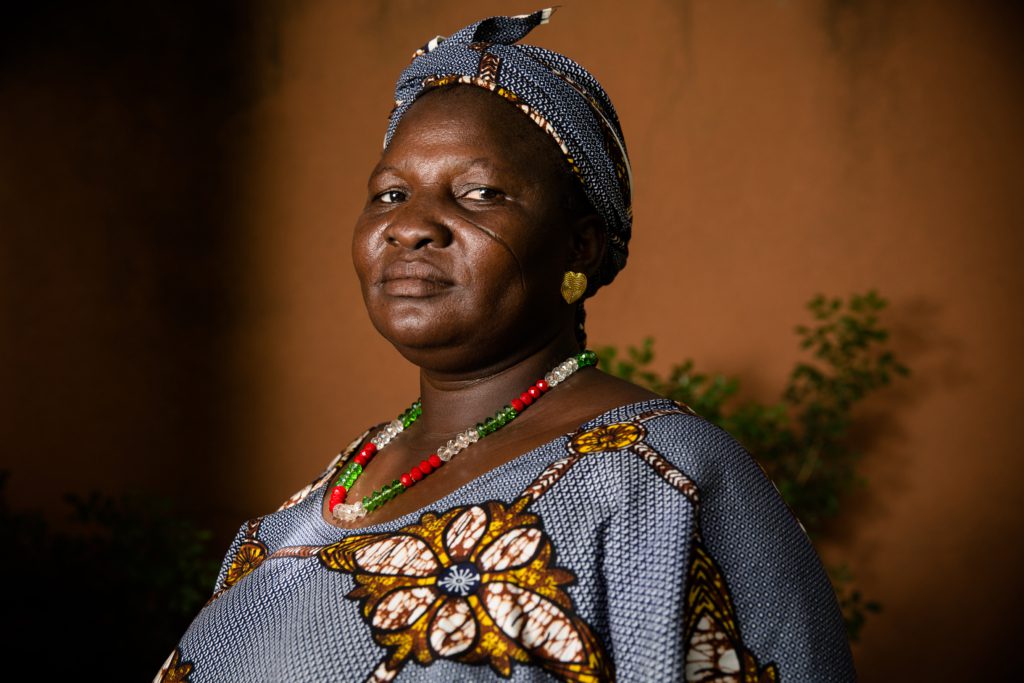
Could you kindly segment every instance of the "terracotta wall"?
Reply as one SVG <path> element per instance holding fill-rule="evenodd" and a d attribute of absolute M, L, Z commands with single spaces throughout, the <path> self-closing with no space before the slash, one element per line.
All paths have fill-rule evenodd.
<path fill-rule="evenodd" d="M 829 554 L 845 558 L 886 611 L 870 621 L 856 653 L 863 681 L 968 680 L 1011 671 L 1012 646 L 1019 644 L 1022 470 L 1013 431 L 1022 402 L 1021 230 L 1024 226 L 1020 16 L 981 3 L 916 1 L 670 2 L 567 2 L 530 40 L 573 56 L 600 77 L 619 109 L 634 165 L 636 222 L 630 266 L 590 307 L 589 333 L 595 343 L 629 344 L 653 334 L 662 363 L 691 356 L 704 368 L 740 375 L 752 396 L 774 397 L 797 355 L 792 329 L 813 293 L 845 294 L 875 287 L 890 299 L 894 344 L 915 374 L 873 400 L 861 416 L 873 429 L 864 466 L 869 486 L 848 503 L 848 524 Z M 359 430 L 400 410 L 416 392 L 415 374 L 374 332 L 364 315 L 347 254 L 350 232 L 384 129 L 394 78 L 418 45 L 487 14 L 535 10 L 524 2 L 405 1 L 360 3 L 307 0 L 198 11 L 141 1 L 128 15 L 110 3 L 66 3 L 62 13 L 25 9 L 3 28 L 0 52 L 0 467 L 12 470 L 9 496 L 16 505 L 55 509 L 64 490 L 151 488 L 173 494 L 206 515 L 224 540 L 240 520 L 271 508 L 305 482 Z"/>

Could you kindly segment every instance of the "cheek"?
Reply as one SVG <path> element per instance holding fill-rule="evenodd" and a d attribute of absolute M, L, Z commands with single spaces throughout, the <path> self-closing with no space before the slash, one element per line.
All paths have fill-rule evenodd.
<path fill-rule="evenodd" d="M 560 294 L 560 285 L 564 270 L 564 257 L 555 246 L 544 240 L 533 240 L 528 242 L 509 245 L 509 250 L 502 252 L 500 262 L 492 261 L 488 263 L 490 305 L 494 307 L 490 315 L 499 310 L 510 320 L 520 320 L 524 318 L 554 318 L 564 304 Z"/>
<path fill-rule="evenodd" d="M 355 225 L 351 246 L 351 257 L 353 266 L 364 292 L 372 275 L 371 271 L 374 263 L 378 260 L 373 247 L 374 242 L 372 238 L 373 232 L 372 228 L 360 221 Z"/>

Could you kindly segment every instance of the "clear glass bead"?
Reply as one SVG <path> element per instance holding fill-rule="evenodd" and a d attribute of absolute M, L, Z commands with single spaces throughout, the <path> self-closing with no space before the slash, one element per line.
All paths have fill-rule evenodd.
<path fill-rule="evenodd" d="M 360 501 L 353 504 L 348 504 L 342 503 L 335 506 L 332 512 L 333 516 L 340 521 L 353 521 L 365 516 L 366 512 Z"/>

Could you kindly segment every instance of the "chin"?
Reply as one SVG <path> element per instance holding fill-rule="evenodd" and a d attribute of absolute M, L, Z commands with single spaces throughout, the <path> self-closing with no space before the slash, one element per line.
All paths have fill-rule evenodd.
<path fill-rule="evenodd" d="M 467 338 L 451 327 L 439 323 L 443 316 L 431 315 L 424 318 L 417 316 L 409 316 L 398 319 L 390 318 L 383 321 L 373 321 L 377 330 L 408 362 L 422 369 L 445 373 L 459 373 L 473 370 L 493 359 L 482 358 L 493 345 Z"/>
<path fill-rule="evenodd" d="M 457 344 L 451 328 L 438 323 L 444 317 L 434 312 L 421 309 L 415 306 L 406 306 L 400 315 L 371 316 L 371 321 L 378 332 L 402 354 L 406 355 L 405 348 L 411 352 L 443 349 Z"/>

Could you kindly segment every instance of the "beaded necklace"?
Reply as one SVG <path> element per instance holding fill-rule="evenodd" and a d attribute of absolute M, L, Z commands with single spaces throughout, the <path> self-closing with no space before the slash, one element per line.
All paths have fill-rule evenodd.
<path fill-rule="evenodd" d="M 343 521 L 354 521 L 377 509 L 433 472 L 470 445 L 504 427 L 540 397 L 581 368 L 597 365 L 597 354 L 590 350 L 584 350 L 561 363 L 491 417 L 461 432 L 400 477 L 353 504 L 344 503 L 347 494 L 376 453 L 385 447 L 399 434 L 416 422 L 422 413 L 422 403 L 418 400 L 371 439 L 341 471 L 331 492 L 328 508 L 336 519 Z"/>

